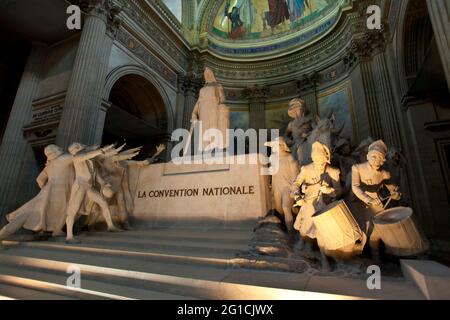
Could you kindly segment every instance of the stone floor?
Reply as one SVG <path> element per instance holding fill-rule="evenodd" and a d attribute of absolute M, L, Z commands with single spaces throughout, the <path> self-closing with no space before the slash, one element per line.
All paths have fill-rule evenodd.
<path fill-rule="evenodd" d="M 335 274 L 327 275 L 316 274 L 307 272 L 299 273 L 252 268 L 250 263 L 243 266 L 237 257 L 248 250 L 248 246 L 253 236 L 253 230 L 234 230 L 153 229 L 113 233 L 96 232 L 79 234 L 80 244 L 68 245 L 61 239 L 52 239 L 48 241 L 4 241 L 4 249 L 0 251 L 0 298 L 23 299 L 270 299 L 426 299 L 416 285 L 402 277 L 382 276 L 382 290 L 369 290 L 364 279 Z M 65 286 L 68 278 L 67 270 L 70 265 L 77 265 L 81 271 L 81 290 Z"/>

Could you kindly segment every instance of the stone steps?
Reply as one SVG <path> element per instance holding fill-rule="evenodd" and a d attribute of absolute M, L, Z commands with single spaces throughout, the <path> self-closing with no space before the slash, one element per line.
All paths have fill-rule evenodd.
<path fill-rule="evenodd" d="M 230 262 L 230 254 L 225 254 L 221 257 L 217 253 L 212 256 L 204 256 L 206 254 L 194 256 L 192 252 L 171 250 L 173 252 L 169 252 L 162 250 L 140 250 L 135 248 L 103 246 L 96 244 L 90 244 L 89 246 L 85 244 L 69 245 L 63 243 L 41 242 L 29 242 L 5 241 L 4 244 L 10 248 L 20 247 L 21 248 L 31 248 L 37 250 L 47 250 L 53 253 L 63 252 L 77 254 L 87 256 L 105 256 L 112 259 L 117 257 L 121 258 L 134 259 L 147 262 L 173 263 L 181 265 L 196 265 L 227 267 Z"/>
<path fill-rule="evenodd" d="M 146 239 L 189 239 L 193 241 L 200 241 L 204 240 L 213 241 L 226 241 L 245 242 L 249 240 L 253 237 L 253 229 L 229 229 L 225 230 L 221 229 L 208 229 L 204 228 L 190 229 L 182 229 L 152 228 L 151 230 L 145 229 L 138 229 L 131 231 L 126 231 L 117 233 L 103 232 L 99 232 L 83 233 L 83 235 L 88 236 L 107 235 L 111 238 L 122 237 L 130 235 L 137 239 L 145 238 Z"/>
<path fill-rule="evenodd" d="M 0 277 L 0 283 L 28 288 L 78 299 L 133 299 L 136 295 L 136 290 L 143 290 L 139 292 L 152 291 L 157 297 L 168 296 L 177 299 L 190 299 L 194 298 L 223 300 L 230 299 L 256 299 L 260 300 L 283 299 L 352 299 L 352 297 L 341 295 L 334 295 L 269 287 L 249 285 L 238 283 L 226 282 L 222 280 L 207 280 L 186 276 L 182 277 L 170 275 L 156 274 L 131 270 L 117 269 L 100 266 L 78 264 L 81 270 L 82 278 L 82 286 L 87 289 L 70 289 L 58 283 L 67 280 L 63 275 L 70 263 L 53 260 L 40 259 L 21 256 L 13 256 L 9 258 L 5 255 L 0 255 L 2 263 L 0 272 L 7 274 Z M 141 295 L 141 299 L 152 299 L 151 294 Z M 107 290 L 112 290 L 115 294 L 109 294 Z"/>
<path fill-rule="evenodd" d="M 364 280 L 354 279 L 313 276 L 307 273 L 302 274 L 261 270 L 236 269 L 234 263 L 235 255 L 247 245 L 245 239 L 250 239 L 253 235 L 251 231 L 235 231 L 218 233 L 210 230 L 142 230 L 120 233 L 84 233 L 79 236 L 81 244 L 66 244 L 60 240 L 37 242 L 25 242 L 9 241 L 3 242 L 6 249 L 0 251 L 0 296 L 15 299 L 39 297 L 53 299 L 219 299 L 348 299 L 356 296 L 362 298 L 390 298 L 422 299 L 423 295 L 401 279 L 383 283 L 383 292 L 372 292 L 368 291 Z M 75 290 L 65 286 L 68 277 L 67 268 L 74 265 L 81 269 L 81 290 Z M 207 238 L 213 235 L 217 236 L 212 240 Z M 175 232 L 178 236 L 172 237 Z"/>
<path fill-rule="evenodd" d="M 30 269 L 25 265 L 20 267 L 3 265 L 0 268 L 1 277 L 0 275 L 0 294 L 3 286 L 8 286 L 4 292 L 11 293 L 19 298 L 41 299 L 39 291 L 44 289 L 50 296 L 48 298 L 53 300 L 80 299 L 93 300 L 131 300 L 135 299 L 154 300 L 190 300 L 195 299 L 191 297 L 169 294 L 161 292 L 136 288 L 110 283 L 89 277 L 83 277 L 81 285 L 83 289 L 82 290 L 66 287 L 67 275 L 63 273 L 61 269 L 60 272 L 53 270 L 37 270 L 36 268 Z M 12 285 L 16 285 L 19 290 L 27 290 L 34 293 L 23 293 L 12 289 Z M 120 292 L 121 295 L 116 294 Z"/>
<path fill-rule="evenodd" d="M 248 246 L 248 242 L 242 242 L 238 243 L 222 241 L 206 240 L 200 241 L 188 239 L 170 240 L 172 239 L 159 239 L 147 238 L 135 239 L 131 236 L 116 237 L 94 236 L 79 236 L 78 239 L 82 241 L 81 245 L 104 245 L 114 247 L 120 247 L 141 249 L 162 250 L 165 252 L 170 251 L 178 251 L 182 252 L 189 251 L 194 251 L 199 253 L 218 253 L 223 255 L 234 256 L 239 251 L 246 250 Z"/>

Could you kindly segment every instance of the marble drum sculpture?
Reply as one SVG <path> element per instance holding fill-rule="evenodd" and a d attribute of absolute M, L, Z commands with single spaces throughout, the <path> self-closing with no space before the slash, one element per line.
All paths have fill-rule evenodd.
<path fill-rule="evenodd" d="M 140 153 L 140 148 L 123 151 L 124 146 L 86 146 L 80 143 L 73 143 L 66 152 L 56 145 L 50 145 L 45 148 L 47 164 L 36 180 L 41 190 L 35 198 L 7 216 L 8 224 L 0 230 L 1 241 L 23 228 L 38 232 L 48 232 L 55 236 L 62 236 L 64 224 L 67 228 L 67 241 L 74 242 L 73 225 L 80 215 L 88 215 L 90 223 L 105 222 L 109 231 L 118 232 L 123 229 L 132 230 L 131 222 L 142 225 L 171 227 L 191 225 L 196 226 L 235 227 L 252 226 L 269 212 L 277 211 L 283 218 L 290 240 L 300 238 L 294 249 L 303 255 L 312 256 L 314 244 L 318 244 L 323 269 L 330 269 L 329 259 L 345 260 L 361 254 L 366 244 L 370 247 L 373 259 L 379 259 L 379 242 L 383 241 L 388 253 L 400 256 L 420 255 L 428 249 L 428 243 L 414 220 L 412 209 L 400 206 L 388 208 L 403 196 L 389 171 L 383 166 L 389 156 L 388 147 L 380 140 L 374 142 L 371 138 L 355 152 L 350 152 L 350 143 L 335 131 L 333 118 L 314 118 L 309 114 L 304 101 L 298 98 L 289 103 L 289 116 L 293 119 L 286 130 L 286 137 L 280 137 L 264 144 L 273 152 L 268 160 L 258 154 L 227 154 L 223 164 L 212 161 L 155 163 L 156 157 L 164 151 L 165 145 L 159 145 L 153 158 L 142 161 L 132 161 Z M 217 130 L 227 137 L 229 126 L 229 109 L 225 104 L 225 95 L 212 70 L 207 68 L 204 74 L 206 83 L 201 92 L 192 114 L 191 137 L 197 124 L 205 130 L 212 129 Z M 227 150 L 228 141 L 224 140 L 215 145 L 217 149 Z M 202 147 L 208 147 L 212 141 L 202 141 Z M 271 176 L 261 174 L 269 166 Z M 366 153 L 367 162 L 361 163 L 362 153 Z M 345 188 L 342 179 L 347 179 Z"/>

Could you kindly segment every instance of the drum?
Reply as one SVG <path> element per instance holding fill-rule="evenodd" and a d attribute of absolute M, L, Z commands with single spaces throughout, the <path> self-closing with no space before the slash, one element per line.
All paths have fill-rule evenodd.
<path fill-rule="evenodd" d="M 422 232 L 416 225 L 413 219 L 413 211 L 411 208 L 403 207 L 397 207 L 383 211 L 374 217 L 374 223 L 375 227 L 386 247 L 386 252 L 398 256 L 414 256 L 425 252 L 429 249 L 429 244 Z"/>
<path fill-rule="evenodd" d="M 326 254 L 332 256 L 340 258 L 350 257 L 350 256 L 361 253 L 365 243 L 365 236 L 349 209 L 344 201 L 333 202 L 322 210 L 313 215 L 313 220 L 318 233 L 318 238 L 319 246 L 324 249 Z"/>

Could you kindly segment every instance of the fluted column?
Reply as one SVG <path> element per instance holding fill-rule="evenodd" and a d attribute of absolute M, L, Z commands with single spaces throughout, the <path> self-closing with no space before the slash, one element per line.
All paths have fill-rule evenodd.
<path fill-rule="evenodd" d="M 102 78 L 105 73 L 106 64 L 104 60 L 106 55 L 105 47 L 106 43 L 105 39 L 106 35 L 108 19 L 111 19 L 111 9 L 117 9 L 110 7 L 110 1 L 104 0 L 102 1 L 90 1 L 91 5 L 87 8 L 87 13 L 71 77 L 58 132 L 57 141 L 58 145 L 66 147 L 74 141 L 90 144 L 94 143 L 96 138 L 97 121 L 96 117 L 101 106 L 102 96 L 102 90 L 99 90 L 99 83 L 104 81 Z"/>
<path fill-rule="evenodd" d="M 402 149 L 402 142 L 399 127 L 399 122 L 397 117 L 397 113 L 395 109 L 395 98 L 393 93 L 388 70 L 384 53 L 375 55 L 374 60 L 374 72 L 373 72 L 376 85 L 376 89 L 382 123 L 383 131 L 387 144 Z"/>
<path fill-rule="evenodd" d="M 47 48 L 41 44 L 33 44 L 16 96 L 10 115 L 8 123 L 5 131 L 0 149 L 0 213 L 2 216 L 13 209 L 17 205 L 14 200 L 20 191 L 19 188 L 21 172 L 27 153 L 32 152 L 31 147 L 24 138 L 22 130 L 24 126 L 30 122 L 32 117 L 32 101 L 37 96 L 39 83 L 43 66 L 46 58 Z M 33 185 L 35 177 L 29 177 L 28 183 Z"/>
<path fill-rule="evenodd" d="M 249 100 L 249 127 L 257 130 L 266 128 L 265 117 L 265 107 L 267 96 L 269 91 L 270 90 L 266 87 L 255 86 L 247 88 L 243 91 L 244 96 Z"/>
<path fill-rule="evenodd" d="M 371 136 L 374 138 L 379 138 L 383 137 L 383 130 L 377 96 L 377 86 L 374 79 L 373 74 L 372 61 L 362 61 L 360 64 L 362 80 L 366 99 L 367 108 L 367 112 L 369 120 L 370 130 Z"/>
<path fill-rule="evenodd" d="M 427 4 L 430 17 L 432 23 L 435 36 L 447 80 L 448 86 L 450 90 L 450 19 L 449 21 L 450 13 L 450 0 L 427 0 Z"/>
<path fill-rule="evenodd" d="M 396 110 L 396 103 L 385 54 L 386 46 L 385 31 L 378 31 L 368 32 L 353 40 L 349 51 L 349 55 L 354 55 L 359 59 L 361 68 L 361 74 L 366 96 L 367 110 L 372 134 L 374 138 L 382 138 L 390 145 L 402 149 L 402 142 L 398 118 Z M 347 60 L 353 60 L 347 57 Z"/>
<path fill-rule="evenodd" d="M 107 35 L 104 39 L 103 47 L 103 52 L 101 56 L 101 64 L 99 70 L 99 76 L 97 90 L 100 95 L 100 107 L 93 110 L 98 115 L 95 117 L 97 120 L 95 129 L 91 131 L 92 137 L 89 139 L 95 144 L 101 144 L 106 116 L 106 114 L 110 106 L 111 105 L 102 98 L 106 99 L 109 97 L 103 97 L 108 69 L 109 60 L 114 40 L 118 26 L 108 25 Z"/>

